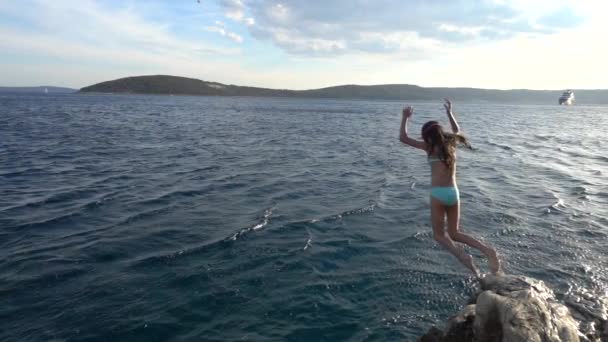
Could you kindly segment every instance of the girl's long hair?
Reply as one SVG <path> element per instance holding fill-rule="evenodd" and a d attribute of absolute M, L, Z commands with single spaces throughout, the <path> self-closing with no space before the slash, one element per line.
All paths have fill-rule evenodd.
<path fill-rule="evenodd" d="M 424 141 L 428 144 L 429 148 L 427 152 L 429 156 L 435 151 L 437 151 L 439 159 L 446 164 L 449 169 L 453 169 L 456 160 L 455 155 L 455 150 L 458 145 L 462 145 L 472 150 L 472 148 L 466 137 L 460 134 L 456 134 L 445 132 L 440 124 L 436 121 L 429 121 L 422 126 L 422 136 Z"/>

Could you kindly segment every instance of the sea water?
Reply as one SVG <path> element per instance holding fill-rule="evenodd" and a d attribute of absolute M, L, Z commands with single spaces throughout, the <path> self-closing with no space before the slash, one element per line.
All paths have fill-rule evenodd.
<path fill-rule="evenodd" d="M 403 102 L 225 97 L 86 95 L 48 95 L 0 95 L 0 341 L 107 341 L 223 340 L 362 341 L 413 340 L 434 324 L 440 324 L 462 307 L 478 285 L 454 257 L 434 243 L 429 222 L 429 170 L 424 154 L 397 141 Z M 466 104 L 455 102 L 455 113 L 475 150 L 458 152 L 458 176 L 462 205 L 461 229 L 496 247 L 501 256 L 507 273 L 531 276 L 545 281 L 563 301 L 577 302 L 589 311 L 601 310 L 608 291 L 608 137 L 608 107 L 585 106 Z M 415 111 L 409 130 L 415 137 L 426 120 L 439 119 L 449 128 L 441 103 L 413 103 Z M 486 259 L 472 251 L 479 266 L 487 270 Z"/>

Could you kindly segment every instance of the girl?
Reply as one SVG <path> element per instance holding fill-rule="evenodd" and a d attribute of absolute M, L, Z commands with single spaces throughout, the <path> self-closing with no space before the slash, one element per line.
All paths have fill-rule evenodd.
<path fill-rule="evenodd" d="M 444 106 L 450 122 L 453 133 L 445 133 L 437 121 L 429 121 L 422 126 L 422 134 L 423 142 L 409 137 L 407 131 L 408 119 L 413 115 L 414 109 L 410 106 L 403 109 L 400 131 L 400 141 L 410 146 L 424 150 L 427 154 L 428 162 L 431 168 L 431 221 L 435 240 L 447 249 L 479 278 L 479 272 L 473 262 L 473 258 L 460 246 L 456 245 L 454 241 L 464 243 L 479 250 L 488 257 L 491 272 L 495 274 L 502 270 L 496 251 L 492 247 L 488 246 L 459 230 L 460 205 L 459 196 L 456 180 L 456 157 L 455 150 L 458 143 L 470 148 L 470 144 L 464 136 L 460 134 L 460 129 L 453 114 L 451 102 L 446 99 Z M 445 233 L 444 224 L 447 215 L 447 237 Z"/>

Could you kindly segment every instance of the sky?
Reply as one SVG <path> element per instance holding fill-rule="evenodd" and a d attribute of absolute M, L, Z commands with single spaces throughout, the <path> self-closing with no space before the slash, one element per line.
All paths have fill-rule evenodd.
<path fill-rule="evenodd" d="M 189 77 L 221 83 L 287 89 L 307 89 L 346 84 L 413 84 L 424 86 L 469 87 L 503 89 L 608 89 L 607 2 L 600 0 L 221 0 L 71 0 L 0 0 L 0 86 L 22 86 L 51 85 L 79 88 L 103 81 L 129 76 L 163 74 Z"/>

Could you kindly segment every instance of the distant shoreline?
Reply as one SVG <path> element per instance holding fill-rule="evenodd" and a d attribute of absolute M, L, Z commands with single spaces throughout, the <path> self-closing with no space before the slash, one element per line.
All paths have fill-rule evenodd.
<path fill-rule="evenodd" d="M 33 86 L 29 87 L 0 87 L 0 93 L 51 93 L 55 94 L 60 93 L 65 94 L 78 92 L 80 90 L 76 89 L 63 87 L 49 86 Z"/>
<path fill-rule="evenodd" d="M 0 94 L 97 94 L 130 95 L 191 96 L 250 97 L 285 98 L 383 101 L 435 102 L 447 97 L 459 102 L 470 103 L 518 104 L 556 105 L 563 90 L 540 90 L 514 89 L 508 90 L 472 88 L 427 87 L 405 84 L 366 85 L 343 85 L 317 89 L 303 90 L 275 89 L 221 84 L 197 79 L 164 75 L 128 77 L 99 83 L 79 89 L 49 86 L 25 87 L 0 87 Z M 576 90 L 576 105 L 608 105 L 608 90 L 601 89 Z"/>
<path fill-rule="evenodd" d="M 532 90 L 520 89 L 506 90 L 471 88 L 425 87 L 406 84 L 394 84 L 363 86 L 357 85 L 346 85 L 307 90 L 275 89 L 230 85 L 190 78 L 163 75 L 129 77 L 103 82 L 82 88 L 79 93 L 159 95 L 216 96 L 269 97 L 291 98 L 344 99 L 403 101 L 437 101 L 446 97 L 461 102 L 475 102 L 525 104 L 556 104 L 563 90 Z M 608 104 L 608 90 L 575 90 L 578 104 Z"/>

